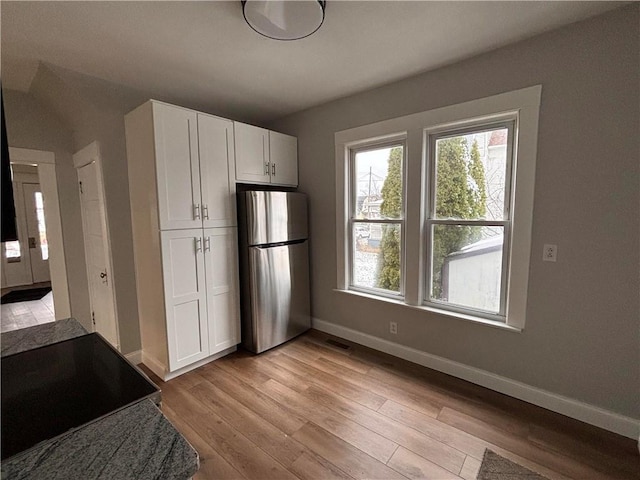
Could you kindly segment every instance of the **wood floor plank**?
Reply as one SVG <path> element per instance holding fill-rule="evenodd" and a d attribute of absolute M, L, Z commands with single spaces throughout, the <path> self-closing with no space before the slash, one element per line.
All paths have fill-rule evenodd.
<path fill-rule="evenodd" d="M 640 458 L 634 441 L 452 377 L 320 332 L 311 332 L 260 355 L 239 351 L 165 383 L 145 368 L 146 373 L 163 389 L 163 411 L 199 452 L 202 466 L 195 478 L 250 479 L 280 478 L 311 480 L 326 478 L 447 478 L 454 474 L 469 480 L 475 479 L 485 447 L 552 480 L 640 479 Z M 329 338 L 349 346 L 345 350 L 325 342 Z"/>
<path fill-rule="evenodd" d="M 269 422 L 287 434 L 291 434 L 305 424 L 306 420 L 298 415 L 285 405 L 279 403 L 255 388 L 251 387 L 214 364 L 209 364 L 201 373 L 206 379 Z"/>
<path fill-rule="evenodd" d="M 332 347 L 314 341 L 308 337 L 304 337 L 299 342 L 291 343 L 291 348 L 295 348 L 312 352 L 319 358 L 323 357 L 331 360 L 335 363 L 341 365 L 346 368 L 356 371 L 356 372 L 366 374 L 372 367 L 371 365 L 352 357 L 343 351 L 336 351 L 340 349 Z"/>
<path fill-rule="evenodd" d="M 410 479 L 427 479 L 450 480 L 459 480 L 460 477 L 445 469 L 406 449 L 401 446 L 397 450 L 387 464 L 387 465 Z"/>
<path fill-rule="evenodd" d="M 391 399 L 399 403 L 410 407 L 435 418 L 441 409 L 442 404 L 436 404 L 429 398 L 423 395 L 419 395 L 405 389 L 379 381 L 367 375 L 347 370 L 336 364 L 324 358 L 320 358 L 311 364 L 310 367 L 317 371 L 321 371 L 326 375 L 336 377 L 353 387 L 357 387 L 366 391 L 373 391 L 386 400 Z M 383 405 L 381 403 L 378 408 Z"/>
<path fill-rule="evenodd" d="M 207 381 L 194 386 L 190 391 L 196 397 L 214 413 L 223 419 L 237 431 L 242 434 L 269 455 L 286 467 L 294 463 L 306 450 L 303 446 L 281 430 L 271 424 L 232 397 Z"/>
<path fill-rule="evenodd" d="M 302 380 L 289 370 L 283 368 L 273 363 L 265 361 L 275 355 L 271 352 L 270 356 L 263 357 L 244 358 L 242 362 L 216 362 L 216 365 L 231 375 L 236 376 L 248 384 L 258 388 L 264 383 L 270 379 L 276 380 L 292 389 L 299 391 L 303 391 L 308 387 L 309 383 Z M 255 361 L 259 358 L 261 361 Z"/>
<path fill-rule="evenodd" d="M 576 462 L 568 457 L 538 448 L 526 440 L 498 429 L 476 418 L 461 412 L 445 407 L 437 418 L 443 422 L 483 439 L 521 456 L 528 458 L 537 463 L 545 466 L 561 474 L 578 479 L 601 480 L 620 477 L 606 475 L 582 463 Z"/>
<path fill-rule="evenodd" d="M 378 411 L 378 412 L 391 418 L 395 421 L 408 426 L 421 432 L 441 442 L 476 458 L 482 460 L 485 449 L 491 446 L 488 442 L 455 428 L 432 417 L 399 404 L 389 399 Z"/>
<path fill-rule="evenodd" d="M 336 376 L 322 371 L 283 353 L 276 356 L 270 357 L 268 361 L 305 377 L 311 382 L 330 389 L 339 389 L 342 395 L 370 408 L 377 409 L 386 401 L 385 397 L 371 390 L 355 385 Z"/>
<path fill-rule="evenodd" d="M 303 480 L 349 480 L 354 478 L 344 472 L 324 458 L 312 453 L 305 452 L 289 467 L 290 471 Z"/>
<path fill-rule="evenodd" d="M 198 434 L 175 412 L 166 404 L 161 407 L 163 413 L 197 451 L 199 455 L 200 467 L 193 480 L 207 479 L 234 480 L 242 478 L 246 478 L 222 457 L 218 452 L 211 448 L 207 442 Z"/>
<path fill-rule="evenodd" d="M 562 432 L 558 432 L 552 429 L 533 425 L 528 440 L 535 445 L 554 452 L 569 456 L 574 459 L 581 459 L 594 468 L 607 472 L 616 472 L 622 476 L 633 475 L 640 479 L 640 455 L 636 452 L 630 453 L 620 449 L 608 450 L 603 448 L 605 444 L 605 438 L 597 447 L 580 437 Z"/>
<path fill-rule="evenodd" d="M 314 403 L 324 405 L 346 417 L 402 446 L 432 463 L 437 465 L 442 469 L 457 474 L 462 467 L 466 454 L 426 435 L 410 427 L 395 421 L 386 416 L 319 387 L 312 386 L 303 394 Z"/>
<path fill-rule="evenodd" d="M 190 393 L 168 382 L 163 393 L 163 400 L 186 421 L 189 426 L 198 434 L 230 464 L 247 478 L 282 479 L 294 480 L 298 478 L 245 437 L 235 430 L 220 417 L 212 412 Z"/>
<path fill-rule="evenodd" d="M 468 456 L 465 460 L 463 467 L 460 473 L 460 477 L 466 480 L 476 480 L 479 472 L 482 461 L 474 457 Z"/>
<path fill-rule="evenodd" d="M 300 415 L 304 415 L 307 419 L 383 463 L 387 462 L 398 446 L 396 443 L 325 407 L 310 400 L 306 397 L 280 384 L 273 379 L 263 385 L 263 391 L 279 402 L 286 404 Z"/>
<path fill-rule="evenodd" d="M 321 456 L 335 465 L 355 479 L 406 480 L 404 476 L 363 452 L 359 449 L 312 423 L 308 423 L 294 434 L 293 437 Z"/>

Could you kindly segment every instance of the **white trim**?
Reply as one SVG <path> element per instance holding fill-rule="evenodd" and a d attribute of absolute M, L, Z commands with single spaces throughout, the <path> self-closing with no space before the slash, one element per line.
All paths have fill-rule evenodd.
<path fill-rule="evenodd" d="M 640 419 L 635 419 L 595 406 L 541 389 L 483 370 L 431 354 L 316 318 L 312 318 L 312 327 L 320 331 L 340 337 L 374 349 L 453 376 L 490 389 L 519 399 L 575 419 L 636 440 L 640 429 Z"/>
<path fill-rule="evenodd" d="M 56 173 L 55 156 L 53 152 L 29 149 L 9 147 L 10 161 L 17 164 L 37 164 L 39 180 L 45 201 L 45 217 L 47 225 L 47 237 L 50 250 L 49 263 L 55 315 L 56 320 L 67 318 L 71 317 L 71 309 L 65 253 Z"/>
<path fill-rule="evenodd" d="M 125 358 L 130 362 L 135 365 L 142 363 L 142 351 L 140 350 L 136 350 L 138 351 L 131 352 L 125 355 Z"/>
<path fill-rule="evenodd" d="M 163 364 L 143 351 L 142 352 L 141 362 L 160 378 L 164 381 L 168 381 L 190 371 L 191 371 L 210 362 L 234 352 L 237 350 L 237 345 L 233 346 L 215 354 L 200 360 L 189 365 L 171 372 L 168 371 Z"/>
<path fill-rule="evenodd" d="M 515 186 L 511 193 L 512 199 L 510 251 L 506 317 L 507 325 L 523 330 L 525 323 L 530 258 L 539 110 L 541 98 L 542 85 L 531 87 L 357 127 L 335 133 L 336 175 L 336 235 L 337 257 L 337 288 L 343 290 L 348 288 L 348 253 L 350 248 L 348 242 L 347 217 L 349 213 L 349 201 L 346 181 L 349 177 L 349 149 L 362 144 L 400 135 L 407 137 L 405 203 L 405 258 L 417 259 L 409 265 L 405 264 L 404 286 L 406 304 L 421 306 L 424 302 L 424 270 L 427 264 L 425 257 L 428 253 L 424 247 L 426 210 L 424 198 L 426 187 L 425 132 L 466 124 L 473 125 L 481 121 L 491 121 L 509 114 L 517 114 L 514 162 L 515 177 L 512 181 Z"/>

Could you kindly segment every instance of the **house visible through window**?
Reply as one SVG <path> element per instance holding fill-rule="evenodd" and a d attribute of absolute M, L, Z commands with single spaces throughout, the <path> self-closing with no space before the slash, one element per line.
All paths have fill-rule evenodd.
<path fill-rule="evenodd" d="M 523 329 L 525 321 L 531 238 L 537 133 L 541 86 L 537 86 L 363 126 L 336 133 L 338 291 L 368 294 L 371 299 L 390 300 L 429 312 Z"/>
<path fill-rule="evenodd" d="M 449 129 L 429 136 L 429 200 L 426 232 L 427 236 L 427 302 L 445 308 L 456 307 L 494 314 L 504 318 L 506 302 L 505 288 L 509 255 L 509 243 L 505 241 L 510 231 L 510 190 L 512 146 L 515 118 L 495 124 L 466 127 L 462 130 Z"/>
<path fill-rule="evenodd" d="M 365 146 L 351 151 L 350 213 L 351 265 L 350 285 L 356 289 L 377 291 L 383 294 L 402 295 L 402 243 L 404 216 L 403 183 L 404 147 L 401 142 L 382 145 Z"/>

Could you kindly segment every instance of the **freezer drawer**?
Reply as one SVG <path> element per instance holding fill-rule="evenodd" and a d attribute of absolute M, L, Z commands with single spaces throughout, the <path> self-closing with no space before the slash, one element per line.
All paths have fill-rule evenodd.
<path fill-rule="evenodd" d="M 250 297 L 245 301 L 250 301 L 250 321 L 243 325 L 243 345 L 252 352 L 259 353 L 282 343 L 310 329 L 309 267 L 308 262 L 308 243 L 305 239 L 303 242 L 267 247 L 249 247 L 249 258 Z"/>

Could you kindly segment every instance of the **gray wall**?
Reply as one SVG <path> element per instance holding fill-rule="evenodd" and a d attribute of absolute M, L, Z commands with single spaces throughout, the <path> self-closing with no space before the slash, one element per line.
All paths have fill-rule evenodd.
<path fill-rule="evenodd" d="M 100 143 L 105 185 L 105 192 L 110 232 L 121 349 L 124 354 L 141 349 L 134 264 L 124 123 L 124 115 L 150 98 L 181 104 L 177 99 L 157 97 L 153 92 L 141 92 L 112 83 L 47 64 L 40 64 L 28 93 L 7 91 L 5 103 L 10 146 L 50 150 L 59 151 L 64 168 L 57 173 L 61 195 L 61 213 L 66 234 L 64 238 L 71 292 L 72 314 L 86 325 L 90 325 L 90 313 L 79 201 L 76 183 L 78 179 L 70 156 L 95 140 Z M 182 104 L 186 107 L 228 117 L 228 112 L 212 111 L 197 104 Z M 252 118 L 232 117 L 240 121 L 253 122 Z M 64 224 L 66 216 L 72 219 Z"/>
<path fill-rule="evenodd" d="M 77 178 L 72 159 L 72 130 L 61 118 L 28 94 L 10 90 L 3 90 L 7 128 L 8 142 L 11 147 L 50 151 L 55 154 L 56 171 L 64 248 L 70 296 L 71 314 L 83 323 L 86 327 L 90 327 L 90 311 L 84 255 L 84 246 L 82 232 L 82 223 L 77 184 Z"/>
<path fill-rule="evenodd" d="M 270 127 L 299 137 L 300 189 L 310 195 L 313 315 L 317 318 L 386 339 L 635 418 L 640 418 L 639 387 L 639 156 L 639 8 L 637 4 L 440 69 L 298 113 L 273 123 Z M 336 285 L 335 188 L 334 132 L 361 125 L 475 99 L 536 84 L 543 84 L 539 129 L 532 246 L 526 326 L 522 333 L 515 333 L 332 291 Z M 558 244 L 558 263 L 542 263 L 542 244 Z M 387 332 L 390 318 L 398 322 L 398 335 L 392 336 Z"/>

